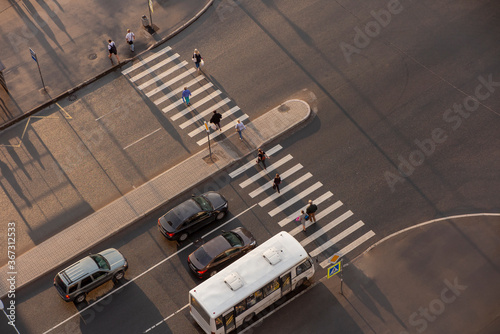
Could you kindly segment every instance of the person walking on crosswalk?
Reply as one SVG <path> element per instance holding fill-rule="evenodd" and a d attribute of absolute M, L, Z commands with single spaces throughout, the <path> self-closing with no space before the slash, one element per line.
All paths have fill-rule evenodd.
<path fill-rule="evenodd" d="M 190 99 L 191 93 L 186 86 L 184 89 L 182 93 L 182 98 L 184 102 L 185 102 L 187 106 L 190 106 Z"/>
<path fill-rule="evenodd" d="M 126 40 L 126 42 L 130 45 L 130 49 L 133 53 L 134 51 L 134 46 L 135 34 L 129 29 L 127 29 Z"/>
<path fill-rule="evenodd" d="M 260 148 L 258 149 L 257 164 L 262 163 L 264 169 L 266 169 L 266 164 L 265 162 L 266 158 L 269 158 L 265 152 L 261 149 Z"/>
<path fill-rule="evenodd" d="M 196 49 L 194 49 L 194 52 L 192 58 L 194 62 L 198 72 L 201 70 L 200 66 L 202 66 L 203 58 L 201 56 L 200 52 Z"/>
<path fill-rule="evenodd" d="M 281 181 L 281 179 L 278 173 L 276 173 L 276 175 L 274 179 L 273 180 L 273 189 L 277 190 L 278 193 L 280 193 L 280 188 L 279 188 Z"/>
<path fill-rule="evenodd" d="M 214 109 L 213 114 L 210 120 L 210 123 L 213 123 L 216 127 L 217 128 L 222 132 L 220 124 L 220 121 L 222 117 L 222 115 L 215 110 Z"/>
<path fill-rule="evenodd" d="M 243 140 L 242 135 L 242 131 L 246 129 L 245 125 L 238 119 L 237 118 L 237 123 L 235 127 L 236 131 L 237 132 L 238 132 L 240 140 L 242 141 Z"/>
<path fill-rule="evenodd" d="M 316 212 L 318 208 L 317 207 L 313 202 L 314 201 L 310 200 L 308 202 L 309 204 L 306 210 L 307 215 L 309 215 L 309 221 L 316 223 L 315 212 Z"/>
<path fill-rule="evenodd" d="M 301 214 L 296 220 L 301 222 L 303 228 L 303 232 L 306 232 L 306 223 L 307 219 L 306 218 L 307 214 L 303 212 L 305 211 L 303 210 L 301 210 Z"/>

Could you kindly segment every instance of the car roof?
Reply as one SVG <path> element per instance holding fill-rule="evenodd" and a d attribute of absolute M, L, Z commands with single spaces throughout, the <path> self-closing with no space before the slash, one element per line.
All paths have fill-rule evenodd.
<path fill-rule="evenodd" d="M 66 284 L 70 285 L 87 275 L 93 273 L 99 269 L 95 261 L 89 256 L 87 256 L 74 264 L 65 269 L 61 271 L 60 276 L 64 279 Z"/>
<path fill-rule="evenodd" d="M 226 238 L 225 238 L 221 235 L 220 235 L 213 239 L 212 239 L 203 245 L 201 246 L 209 256 L 213 258 L 223 252 L 231 248 L 233 248 L 232 247 Z"/>

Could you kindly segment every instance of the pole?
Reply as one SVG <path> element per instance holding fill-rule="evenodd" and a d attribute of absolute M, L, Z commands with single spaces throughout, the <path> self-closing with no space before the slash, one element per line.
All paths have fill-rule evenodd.
<path fill-rule="evenodd" d="M 151 26 L 152 27 L 153 27 L 152 12 L 151 13 L 152 0 L 148 0 L 148 7 L 150 16 Z"/>
<path fill-rule="evenodd" d="M 206 129 L 208 141 L 209 149 L 209 154 L 211 161 L 212 159 L 211 153 L 210 136 L 210 131 L 208 125 L 206 121 L 204 121 L 204 124 Z"/>
<path fill-rule="evenodd" d="M 3 302 L 0 299 L 0 308 L 3 312 L 9 321 L 8 324 L 12 325 L 18 334 L 20 334 L 20 333 L 13 322 L 12 323 L 10 322 L 11 320 L 7 314 L 4 308 Z"/>
<path fill-rule="evenodd" d="M 341 258 L 341 265 L 340 278 L 341 282 L 340 289 L 340 294 L 343 295 L 343 266 L 342 261 L 343 261 Z"/>
<path fill-rule="evenodd" d="M 41 79 L 43 87 L 43 88 L 47 93 L 46 87 L 45 87 L 43 78 L 39 64 L 38 60 L 38 58 L 36 62 L 37 62 L 39 72 Z"/>

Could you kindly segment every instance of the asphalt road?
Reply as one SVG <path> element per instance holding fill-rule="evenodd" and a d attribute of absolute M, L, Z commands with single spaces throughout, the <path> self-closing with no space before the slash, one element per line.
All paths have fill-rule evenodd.
<path fill-rule="evenodd" d="M 442 3 L 401 1 L 402 7 L 395 8 L 390 22 L 364 44 L 357 40 L 355 28 L 364 29 L 375 20 L 369 11 L 387 8 L 387 1 L 372 1 L 369 6 L 359 1 L 291 1 L 253 2 L 241 0 L 237 2 L 219 1 L 199 21 L 167 43 L 184 59 L 189 59 L 194 46 L 202 52 L 210 80 L 252 118 L 291 97 L 307 95 L 318 114 L 306 127 L 278 141 L 288 153 L 350 209 L 376 236 L 373 241 L 408 226 L 440 216 L 477 212 L 498 212 L 500 178 L 498 176 L 499 156 L 496 149 L 499 145 L 499 102 L 498 33 L 495 29 L 499 14 L 498 5 L 492 1 Z M 187 292 L 195 283 L 185 263 L 187 249 L 139 280 L 129 285 L 102 309 L 86 319 L 73 319 L 67 322 L 82 332 L 98 333 L 102 327 L 113 332 L 116 324 L 133 332 L 145 330 L 187 304 Z M 21 291 L 19 297 L 19 325 L 27 332 L 42 332 L 75 313 L 75 307 L 58 299 L 51 287 L 52 275 Z M 133 277 L 176 251 L 177 247 L 163 240 L 155 229 L 155 218 L 151 218 L 100 246 L 115 245 L 132 261 L 128 277 Z M 279 230 L 269 220 L 267 213 L 256 207 L 228 226 L 245 225 L 261 242 Z M 231 180 L 224 190 L 231 201 L 231 213 L 237 214 L 253 204 Z M 159 328 L 174 332 L 195 331 L 187 312 L 183 310 Z M 136 172 L 135 179 L 154 174 L 165 162 L 158 158 L 146 172 Z M 190 153 L 191 142 L 181 140 L 177 144 L 176 159 Z M 130 114 L 131 122 L 144 121 L 143 128 L 160 121 L 150 114 L 148 119 Z M 341 50 L 342 43 L 358 46 L 349 63 Z M 130 123 L 116 128 L 116 133 L 124 134 L 123 143 L 130 142 Z M 160 145 L 154 145 L 136 153 L 163 156 Z M 44 127 L 44 135 L 49 137 L 59 132 L 58 128 Z M 460 114 L 447 110 L 455 106 L 464 105 Z M 103 146 L 99 153 L 108 157 L 112 151 Z M 178 129 L 167 128 L 166 133 L 173 137 Z M 396 171 L 399 166 L 408 176 L 404 177 Z M 83 183 L 86 175 L 74 176 Z M 124 180 L 123 187 L 131 187 Z M 38 306 L 43 300 L 44 308 Z"/>

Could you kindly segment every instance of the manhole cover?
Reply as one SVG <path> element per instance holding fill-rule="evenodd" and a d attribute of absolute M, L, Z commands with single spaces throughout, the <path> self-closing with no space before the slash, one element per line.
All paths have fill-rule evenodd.
<path fill-rule="evenodd" d="M 93 60 L 97 58 L 97 54 L 96 53 L 93 53 L 89 54 L 88 58 L 91 60 Z"/>
<path fill-rule="evenodd" d="M 278 111 L 282 112 L 286 112 L 290 110 L 290 107 L 287 106 L 283 104 L 284 105 L 282 105 L 278 107 Z"/>
<path fill-rule="evenodd" d="M 70 94 L 72 95 L 69 95 L 68 100 L 71 101 L 75 101 L 77 98 L 78 97 L 74 94 Z"/>

